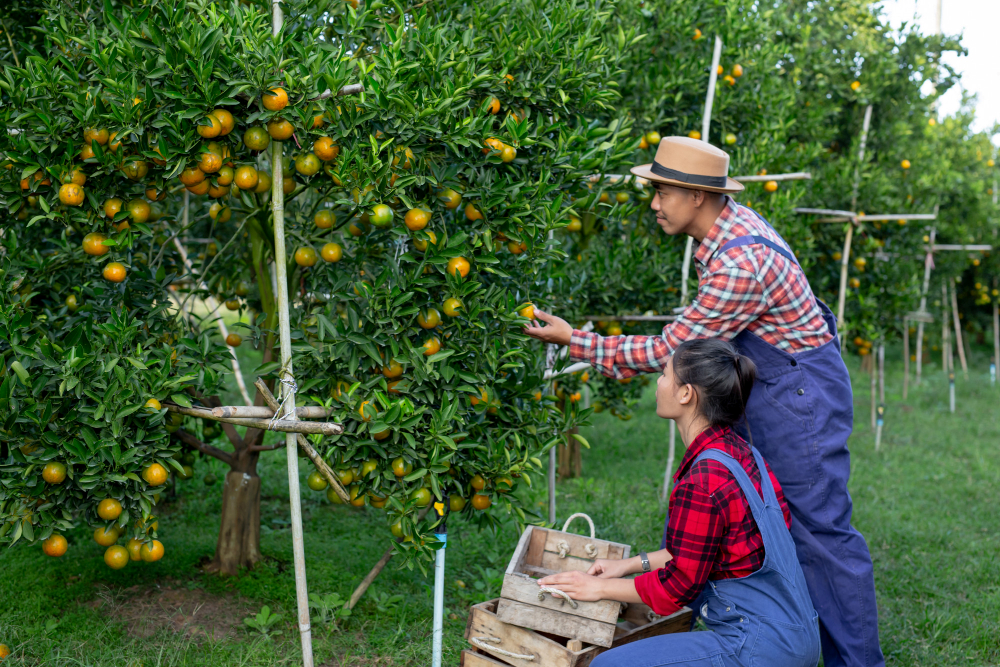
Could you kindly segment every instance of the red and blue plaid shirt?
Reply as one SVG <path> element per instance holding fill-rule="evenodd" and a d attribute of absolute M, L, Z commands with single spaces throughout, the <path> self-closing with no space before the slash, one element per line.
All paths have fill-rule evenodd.
<path fill-rule="evenodd" d="M 763 244 L 736 246 L 716 255 L 717 250 L 730 240 L 747 235 L 763 236 L 784 245 L 779 236 L 752 211 L 727 197 L 726 206 L 694 255 L 699 284 L 697 298 L 674 322 L 667 325 L 660 336 L 603 336 L 590 332 L 574 331 L 570 342 L 570 355 L 574 361 L 588 361 L 608 377 L 621 378 L 662 371 L 668 358 L 680 343 L 688 339 L 718 337 L 728 341 L 745 329 L 777 348 L 793 353 L 820 346 L 833 338 L 804 273 L 798 264 Z"/>
<path fill-rule="evenodd" d="M 747 473 L 758 493 L 762 498 L 761 477 L 749 445 L 730 429 L 712 427 L 697 436 L 690 445 L 674 477 L 676 483 L 671 493 L 666 548 L 673 557 L 664 568 L 638 576 L 634 581 L 639 597 L 658 614 L 666 615 L 695 600 L 710 580 L 744 577 L 760 569 L 765 555 L 762 535 L 753 517 L 747 500 L 736 479 L 724 465 L 710 459 L 692 465 L 696 458 L 707 449 L 717 449 L 735 458 Z M 784 514 L 786 526 L 791 526 L 791 515 L 779 483 L 768 465 L 768 472 Z"/>

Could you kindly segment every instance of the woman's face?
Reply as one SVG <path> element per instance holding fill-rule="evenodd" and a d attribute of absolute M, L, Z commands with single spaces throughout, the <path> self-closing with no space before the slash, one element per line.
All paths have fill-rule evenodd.
<path fill-rule="evenodd" d="M 694 388 L 689 384 L 678 386 L 673 373 L 673 357 L 671 356 L 657 381 L 656 398 L 656 412 L 659 417 L 667 419 L 676 419 L 689 410 L 694 408 Z"/>

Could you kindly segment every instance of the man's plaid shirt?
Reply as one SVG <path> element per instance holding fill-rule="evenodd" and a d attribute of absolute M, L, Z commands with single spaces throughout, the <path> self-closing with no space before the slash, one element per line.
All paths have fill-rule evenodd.
<path fill-rule="evenodd" d="M 737 246 L 716 255 L 717 250 L 730 240 L 747 235 L 763 236 L 785 247 L 784 241 L 752 211 L 727 197 L 727 203 L 718 220 L 698 247 L 694 256 L 699 279 L 697 298 L 675 321 L 667 325 L 660 336 L 603 336 L 574 330 L 569 352 L 574 361 L 588 361 L 608 377 L 620 378 L 661 371 L 675 348 L 687 339 L 718 337 L 728 341 L 745 329 L 775 347 L 792 353 L 820 346 L 832 339 L 818 303 L 801 268 L 776 251 L 761 244 Z"/>

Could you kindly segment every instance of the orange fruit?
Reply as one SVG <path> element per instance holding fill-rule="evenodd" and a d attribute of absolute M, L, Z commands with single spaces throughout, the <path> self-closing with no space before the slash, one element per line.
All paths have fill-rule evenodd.
<path fill-rule="evenodd" d="M 103 527 L 99 527 L 94 530 L 93 538 L 98 545 L 107 547 L 115 544 L 120 535 L 119 529 L 113 526 L 109 529 Z"/>
<path fill-rule="evenodd" d="M 196 129 L 199 135 L 204 138 L 214 138 L 219 136 L 222 132 L 223 126 L 218 117 L 212 114 L 209 114 L 199 121 Z"/>
<path fill-rule="evenodd" d="M 501 107 L 500 102 L 496 97 L 492 97 L 487 104 L 487 109 L 490 113 L 494 115 L 499 112 Z"/>
<path fill-rule="evenodd" d="M 566 227 L 566 230 L 570 232 L 577 232 L 581 231 L 582 227 L 582 223 L 580 219 L 575 217 L 571 217 L 569 223 Z"/>
<path fill-rule="evenodd" d="M 332 487 L 327 490 L 326 496 L 328 501 L 334 504 L 343 504 L 343 501 L 337 493 L 333 487 Z"/>
<path fill-rule="evenodd" d="M 132 199 L 127 203 L 126 208 L 131 221 L 139 224 L 147 222 L 150 215 L 151 209 L 148 203 L 141 199 Z"/>
<path fill-rule="evenodd" d="M 400 377 L 403 373 L 403 367 L 394 359 L 390 361 L 389 365 L 382 368 L 382 373 L 386 378 L 393 379 Z"/>
<path fill-rule="evenodd" d="M 97 141 L 98 144 L 103 145 L 107 144 L 109 138 L 109 134 L 107 129 L 86 128 L 84 131 L 84 141 L 88 146 L 91 145 L 92 141 Z"/>
<path fill-rule="evenodd" d="M 459 512 L 463 510 L 466 505 L 466 501 L 463 497 L 458 495 L 453 494 L 449 496 L 449 508 L 451 512 Z"/>
<path fill-rule="evenodd" d="M 296 183 L 293 177 L 289 176 L 284 176 L 282 183 L 282 189 L 284 194 L 289 194 L 293 192 L 296 187 Z"/>
<path fill-rule="evenodd" d="M 322 209 L 315 214 L 314 219 L 315 226 L 321 229 L 331 229 L 335 223 L 336 219 L 334 212 L 329 209 Z"/>
<path fill-rule="evenodd" d="M 440 313 L 435 308 L 430 308 L 418 314 L 417 321 L 418 325 L 425 329 L 431 329 L 439 325 L 441 321 Z"/>
<path fill-rule="evenodd" d="M 217 108 L 212 111 L 210 115 L 218 120 L 221 125 L 221 130 L 218 136 L 226 136 L 235 128 L 235 120 L 232 114 L 228 110 Z"/>
<path fill-rule="evenodd" d="M 301 247 L 295 251 L 294 258 L 295 262 L 300 266 L 307 267 L 312 267 L 318 262 L 318 255 L 313 247 Z"/>
<path fill-rule="evenodd" d="M 739 64 L 735 64 L 733 67 L 731 72 L 732 76 L 738 78 L 742 76 L 744 71 L 742 66 Z"/>
<path fill-rule="evenodd" d="M 105 216 L 112 220 L 123 208 L 123 203 L 121 199 L 117 198 L 110 198 L 104 202 L 104 210 Z"/>
<path fill-rule="evenodd" d="M 97 233 L 88 233 L 83 240 L 83 249 L 86 254 L 94 256 L 100 256 L 110 252 L 111 247 L 103 244 L 106 238 L 103 234 Z"/>
<path fill-rule="evenodd" d="M 65 304 L 67 308 L 70 312 L 75 312 L 78 308 L 78 303 L 76 295 L 70 295 L 66 297 Z"/>
<path fill-rule="evenodd" d="M 118 545 L 114 545 L 108 547 L 104 555 L 104 561 L 111 569 L 119 570 L 125 567 L 128 563 L 130 559 L 129 552 L 125 547 Z"/>
<path fill-rule="evenodd" d="M 535 318 L 535 310 L 533 304 L 529 304 L 524 307 L 517 312 L 522 317 L 534 320 Z"/>
<path fill-rule="evenodd" d="M 146 189 L 145 194 L 148 199 L 152 201 L 161 201 L 166 198 L 167 192 L 166 190 L 158 190 L 155 186 L 151 185 Z"/>
<path fill-rule="evenodd" d="M 217 199 L 228 196 L 231 190 L 231 186 L 211 185 L 207 180 L 202 184 L 208 184 L 209 186 L 207 193 L 209 197 Z"/>
<path fill-rule="evenodd" d="M 730 75 L 723 76 L 723 80 L 731 86 L 735 85 L 735 81 L 736 82 L 735 78 Z"/>
<path fill-rule="evenodd" d="M 397 477 L 403 477 L 411 472 L 413 468 L 412 463 L 406 461 L 401 457 L 400 457 L 393 460 L 392 465 L 393 474 Z"/>
<path fill-rule="evenodd" d="M 154 463 L 144 468 L 142 475 L 143 479 L 151 486 L 160 486 L 167 481 L 167 471 L 161 463 Z"/>
<path fill-rule="evenodd" d="M 242 342 L 242 338 L 239 334 L 233 333 L 227 335 L 225 340 L 226 344 L 231 347 L 238 347 Z"/>
<path fill-rule="evenodd" d="M 468 203 L 465 208 L 465 212 L 466 218 L 470 221 L 481 220 L 484 216 L 472 203 Z"/>
<path fill-rule="evenodd" d="M 478 491 L 480 491 L 484 489 L 486 485 L 485 479 L 481 475 L 477 474 L 473 476 L 470 482 L 471 486 Z"/>
<path fill-rule="evenodd" d="M 901 161 L 901 168 L 905 170 L 910 168 L 911 164 L 909 160 L 905 159 Z"/>
<path fill-rule="evenodd" d="M 490 507 L 492 503 L 490 497 L 486 495 L 480 494 L 476 494 L 472 496 L 471 502 L 473 507 L 478 510 L 484 510 Z"/>
<path fill-rule="evenodd" d="M 73 206 L 80 206 L 84 200 L 84 191 L 82 187 L 75 183 L 66 183 L 61 186 L 59 190 L 59 199 L 64 205 Z"/>
<path fill-rule="evenodd" d="M 61 483 L 65 480 L 67 472 L 65 464 L 58 462 L 49 462 L 44 467 L 42 473 L 43 480 L 50 484 L 56 485 Z"/>
<path fill-rule="evenodd" d="M 764 188 L 766 192 L 772 193 L 778 190 L 779 185 L 777 181 L 772 180 L 765 183 Z"/>
<path fill-rule="evenodd" d="M 488 154 L 492 151 L 500 151 L 504 148 L 504 143 L 496 137 L 490 137 L 485 142 L 486 146 L 482 150 L 483 154 Z"/>
<path fill-rule="evenodd" d="M 179 177 L 180 182 L 188 187 L 196 185 L 204 181 L 205 179 L 205 174 L 199 167 L 190 167 L 183 170 Z"/>
<path fill-rule="evenodd" d="M 628 202 L 630 198 L 630 194 L 623 192 L 618 192 L 615 196 L 616 202 L 620 204 L 624 204 Z"/>
<path fill-rule="evenodd" d="M 254 193 L 260 194 L 271 191 L 272 181 L 271 176 L 269 172 L 262 170 L 257 171 L 258 179 L 257 185 L 253 190 Z"/>
<path fill-rule="evenodd" d="M 111 521 L 116 519 L 122 514 L 122 505 L 118 500 L 111 498 L 106 498 L 99 503 L 97 511 L 98 515 L 101 518 L 107 521 Z"/>
<path fill-rule="evenodd" d="M 413 243 L 415 249 L 421 252 L 425 252 L 429 244 L 436 245 L 437 241 L 436 234 L 430 230 L 425 231 L 430 240 L 414 239 Z"/>
<path fill-rule="evenodd" d="M 400 164 L 400 158 L 399 154 L 402 153 L 403 155 L 402 169 L 410 169 L 412 165 L 412 161 L 414 157 L 412 150 L 408 147 L 397 146 L 394 151 L 396 154 L 393 159 L 392 166 L 395 167 Z"/>
<path fill-rule="evenodd" d="M 519 255 L 527 250 L 527 244 L 520 242 L 512 241 L 507 244 L 508 251 L 515 255 Z"/>
<path fill-rule="evenodd" d="M 449 274 L 456 276 L 460 275 L 463 279 L 467 276 L 471 268 L 468 260 L 463 257 L 456 257 L 449 260 L 446 271 Z"/>
<path fill-rule="evenodd" d="M 68 543 L 65 537 L 54 532 L 50 537 L 44 540 L 42 544 L 43 552 L 50 557 L 60 557 L 65 554 L 68 548 Z"/>
<path fill-rule="evenodd" d="M 697 41 L 697 40 L 701 39 L 702 35 L 702 31 L 700 29 L 696 28 L 694 31 L 693 36 L 693 40 Z"/>
<path fill-rule="evenodd" d="M 294 128 L 292 124 L 285 119 L 275 118 L 268 122 L 267 127 L 268 134 L 275 140 L 282 141 L 289 139 L 294 134 Z"/>
<path fill-rule="evenodd" d="M 444 202 L 445 207 L 449 209 L 455 209 L 461 204 L 462 195 L 449 188 L 442 191 L 439 196 Z"/>
<path fill-rule="evenodd" d="M 317 491 L 321 491 L 327 488 L 328 484 L 326 480 L 318 471 L 314 470 L 307 477 L 307 486 L 312 490 Z"/>
<path fill-rule="evenodd" d="M 243 136 L 243 141 L 247 148 L 253 151 L 261 151 L 267 148 L 270 142 L 270 137 L 267 131 L 263 128 L 259 126 L 247 128 Z"/>
<path fill-rule="evenodd" d="M 188 186 L 186 189 L 191 193 L 199 196 L 203 195 L 208 194 L 211 188 L 211 184 L 208 180 L 204 180 L 192 186 Z"/>
<path fill-rule="evenodd" d="M 850 85 L 851 90 L 856 92 L 856 91 L 860 89 L 861 85 L 860 81 L 854 80 Z"/>
<path fill-rule="evenodd" d="M 313 147 L 313 153 L 321 160 L 325 162 L 331 161 L 337 158 L 340 150 L 338 145 L 329 137 L 321 137 L 314 142 Z"/>
<path fill-rule="evenodd" d="M 159 411 L 162 407 L 160 402 L 155 398 L 150 398 L 145 402 L 144 407 L 149 409 L 152 411 Z"/>
<path fill-rule="evenodd" d="M 424 356 L 430 356 L 440 351 L 441 345 L 439 339 L 436 337 L 431 337 L 424 342 L 422 346 L 424 350 Z"/>
<path fill-rule="evenodd" d="M 148 173 L 148 166 L 146 162 L 142 160 L 132 160 L 123 164 L 122 171 L 130 180 L 138 181 L 144 178 Z"/>
<path fill-rule="evenodd" d="M 239 309 L 241 305 L 239 299 L 229 299 L 225 301 L 225 305 L 228 310 L 235 311 Z"/>
<path fill-rule="evenodd" d="M 258 171 L 252 166 L 245 165 L 237 168 L 235 172 L 234 181 L 237 187 L 242 190 L 249 190 L 255 188 L 258 182 Z"/>
<path fill-rule="evenodd" d="M 321 127 L 325 122 L 326 118 L 324 113 L 321 113 L 314 116 L 312 125 L 312 129 L 317 129 Z"/>
<path fill-rule="evenodd" d="M 856 278 L 850 278 L 849 283 L 851 288 L 856 289 L 860 287 L 860 280 Z"/>
<path fill-rule="evenodd" d="M 288 104 L 288 96 L 286 91 L 281 88 L 274 88 L 269 91 L 262 94 L 262 103 L 266 110 L 273 111 L 279 111 L 285 108 Z"/>
<path fill-rule="evenodd" d="M 393 217 L 393 212 L 391 208 L 384 204 L 378 204 L 372 208 L 369 218 L 372 224 L 379 228 L 386 228 L 391 225 Z"/>
<path fill-rule="evenodd" d="M 113 153 L 116 153 L 121 146 L 121 140 L 116 140 L 118 132 L 109 134 L 109 142 L 108 146 Z"/>
<path fill-rule="evenodd" d="M 409 210 L 404 217 L 404 223 L 406 227 L 412 231 L 418 231 L 425 228 L 428 224 L 430 219 L 430 212 L 417 208 Z"/>
<path fill-rule="evenodd" d="M 160 560 L 164 554 L 164 545 L 159 541 L 155 539 L 142 545 L 140 549 L 140 556 L 144 562 L 154 562 Z"/>
<path fill-rule="evenodd" d="M 141 555 L 141 547 L 143 546 L 143 542 L 134 538 L 130 538 L 126 544 L 126 548 L 129 554 L 129 559 L 132 561 L 138 561 L 142 560 Z"/>
<path fill-rule="evenodd" d="M 357 507 L 362 507 L 365 503 L 365 495 L 360 492 L 360 487 L 357 485 L 352 485 L 348 491 L 351 505 Z"/>
<path fill-rule="evenodd" d="M 342 256 L 342 250 L 340 245 L 332 242 L 324 245 L 321 249 L 320 254 L 323 260 L 329 263 L 335 263 L 341 260 Z"/>
<path fill-rule="evenodd" d="M 320 170 L 321 166 L 319 158 L 314 153 L 306 153 L 296 157 L 294 162 L 296 171 L 305 176 L 310 176 L 314 175 Z"/>
<path fill-rule="evenodd" d="M 502 162 L 506 163 L 510 163 L 516 158 L 517 154 L 517 150 L 513 147 L 509 145 L 504 145 L 501 151 L 501 158 Z"/>
<path fill-rule="evenodd" d="M 645 136 L 640 137 L 639 148 L 642 149 L 646 149 L 650 146 Z"/>
<path fill-rule="evenodd" d="M 442 309 L 447 316 L 451 317 L 456 317 L 464 307 L 462 301 L 456 298 L 448 298 L 443 304 Z"/>
<path fill-rule="evenodd" d="M 222 166 L 222 158 L 217 154 L 210 151 L 206 151 L 202 155 L 198 165 L 199 169 L 206 174 L 218 172 Z"/>
<path fill-rule="evenodd" d="M 81 147 L 79 155 L 80 159 L 85 160 L 92 159 L 96 157 L 96 153 L 93 149 L 91 144 L 86 144 Z"/>
<path fill-rule="evenodd" d="M 363 401 L 359 407 L 358 411 L 363 421 L 370 422 L 373 417 L 377 412 L 376 407 L 369 401 Z"/>
<path fill-rule="evenodd" d="M 127 272 L 123 264 L 119 262 L 111 262 L 104 266 L 102 273 L 103 277 L 110 282 L 119 283 L 123 282 L 126 278 Z"/>
<path fill-rule="evenodd" d="M 409 499 L 415 501 L 416 506 L 421 507 L 425 507 L 430 504 L 433 497 L 429 489 L 422 487 L 410 493 Z"/>

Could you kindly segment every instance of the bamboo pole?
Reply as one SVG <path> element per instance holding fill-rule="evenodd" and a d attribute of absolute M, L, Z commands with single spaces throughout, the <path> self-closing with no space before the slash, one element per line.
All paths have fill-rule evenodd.
<path fill-rule="evenodd" d="M 994 351 L 993 360 L 991 364 L 991 386 L 995 385 L 996 380 L 997 366 L 1000 362 L 1000 308 L 998 308 L 998 303 L 994 300 L 992 308 L 993 318 L 993 337 Z M 994 287 L 996 284 L 996 280 L 994 280 Z"/>
<path fill-rule="evenodd" d="M 884 338 L 881 338 L 878 348 L 878 373 L 879 395 L 879 404 L 877 410 L 875 447 L 876 452 L 880 449 L 881 438 L 884 424 L 885 402 L 885 386 L 884 361 L 885 353 Z"/>
<path fill-rule="evenodd" d="M 330 435 L 338 435 L 343 433 L 343 425 L 330 422 L 308 422 L 284 419 L 277 419 L 216 417 L 211 409 L 194 407 L 189 408 L 171 403 L 164 403 L 163 407 L 169 411 L 204 419 L 265 430 L 270 430 L 287 433 L 296 433 Z"/>
<path fill-rule="evenodd" d="M 661 493 L 661 502 L 665 503 L 668 502 L 672 484 L 672 480 L 676 448 L 676 440 L 677 430 L 674 420 L 670 420 L 670 427 L 668 456 L 664 476 L 664 482 Z"/>
<path fill-rule="evenodd" d="M 389 547 L 383 554 L 366 576 L 363 579 L 352 594 L 347 605 L 348 609 L 353 609 L 357 603 L 384 568 L 392 557 L 395 547 Z M 428 505 L 417 514 L 415 521 L 418 522 L 428 513 L 433 505 Z M 402 537 L 396 540 L 397 544 L 403 542 Z"/>
<path fill-rule="evenodd" d="M 265 406 L 221 406 L 212 409 L 213 415 L 217 417 L 238 418 L 258 418 L 271 419 L 276 414 L 273 408 Z M 306 407 L 298 407 L 294 410 L 300 419 L 316 419 L 328 417 L 333 410 L 319 406 L 310 406 Z"/>
<path fill-rule="evenodd" d="M 927 295 L 929 288 L 930 275 L 933 265 L 933 250 L 936 233 L 936 227 L 931 227 L 925 260 L 924 274 L 921 291 L 920 305 L 918 311 L 922 313 L 926 312 Z M 922 362 L 924 322 L 918 319 L 917 328 L 916 351 L 916 362 L 915 385 L 919 386 L 921 381 L 922 373 Z"/>
<path fill-rule="evenodd" d="M 942 358 L 942 368 L 946 378 L 949 373 L 951 358 L 950 338 L 949 313 L 950 308 L 948 301 L 947 287 L 942 283 Z"/>
<path fill-rule="evenodd" d="M 870 413 L 871 429 L 874 431 L 877 425 L 877 393 L 878 371 L 876 361 L 878 351 L 876 349 L 872 359 L 870 367 Z"/>
<path fill-rule="evenodd" d="M 271 198 L 274 233 L 274 253 L 277 289 L 277 303 L 281 357 L 280 380 L 282 384 L 281 405 L 287 413 L 287 420 L 297 421 L 295 410 L 295 385 L 292 362 L 287 270 L 284 221 L 284 207 L 282 142 L 273 140 L 271 157 L 272 177 L 272 189 Z M 297 448 L 298 444 L 295 434 L 286 433 L 286 453 L 289 488 L 291 524 L 298 618 L 303 663 L 303 667 L 314 667 L 313 657 L 302 522 Z M 283 28 L 283 12 L 280 0 L 272 0 L 272 36 L 277 37 Z"/>
<path fill-rule="evenodd" d="M 910 369 L 910 354 L 909 347 L 910 337 L 908 324 L 908 320 L 904 317 L 903 322 L 903 346 L 904 368 L 904 374 L 902 396 L 903 400 L 906 400 L 908 393 L 908 389 Z"/>
<path fill-rule="evenodd" d="M 956 345 L 960 362 L 963 372 L 964 378 L 968 381 L 968 369 L 967 360 L 964 347 L 957 298 L 957 290 L 952 282 L 950 291 L 954 325 Z"/>
<path fill-rule="evenodd" d="M 837 311 L 837 327 L 842 340 L 846 340 L 848 334 L 844 319 L 847 283 L 847 276 L 856 215 L 856 213 L 848 224 L 842 252 Z M 852 210 L 857 210 L 857 199 L 860 182 L 860 171 L 863 163 L 872 114 L 872 105 L 868 105 L 865 111 L 859 149 L 858 162 L 856 167 L 852 192 L 852 201 L 851 206 Z"/>

